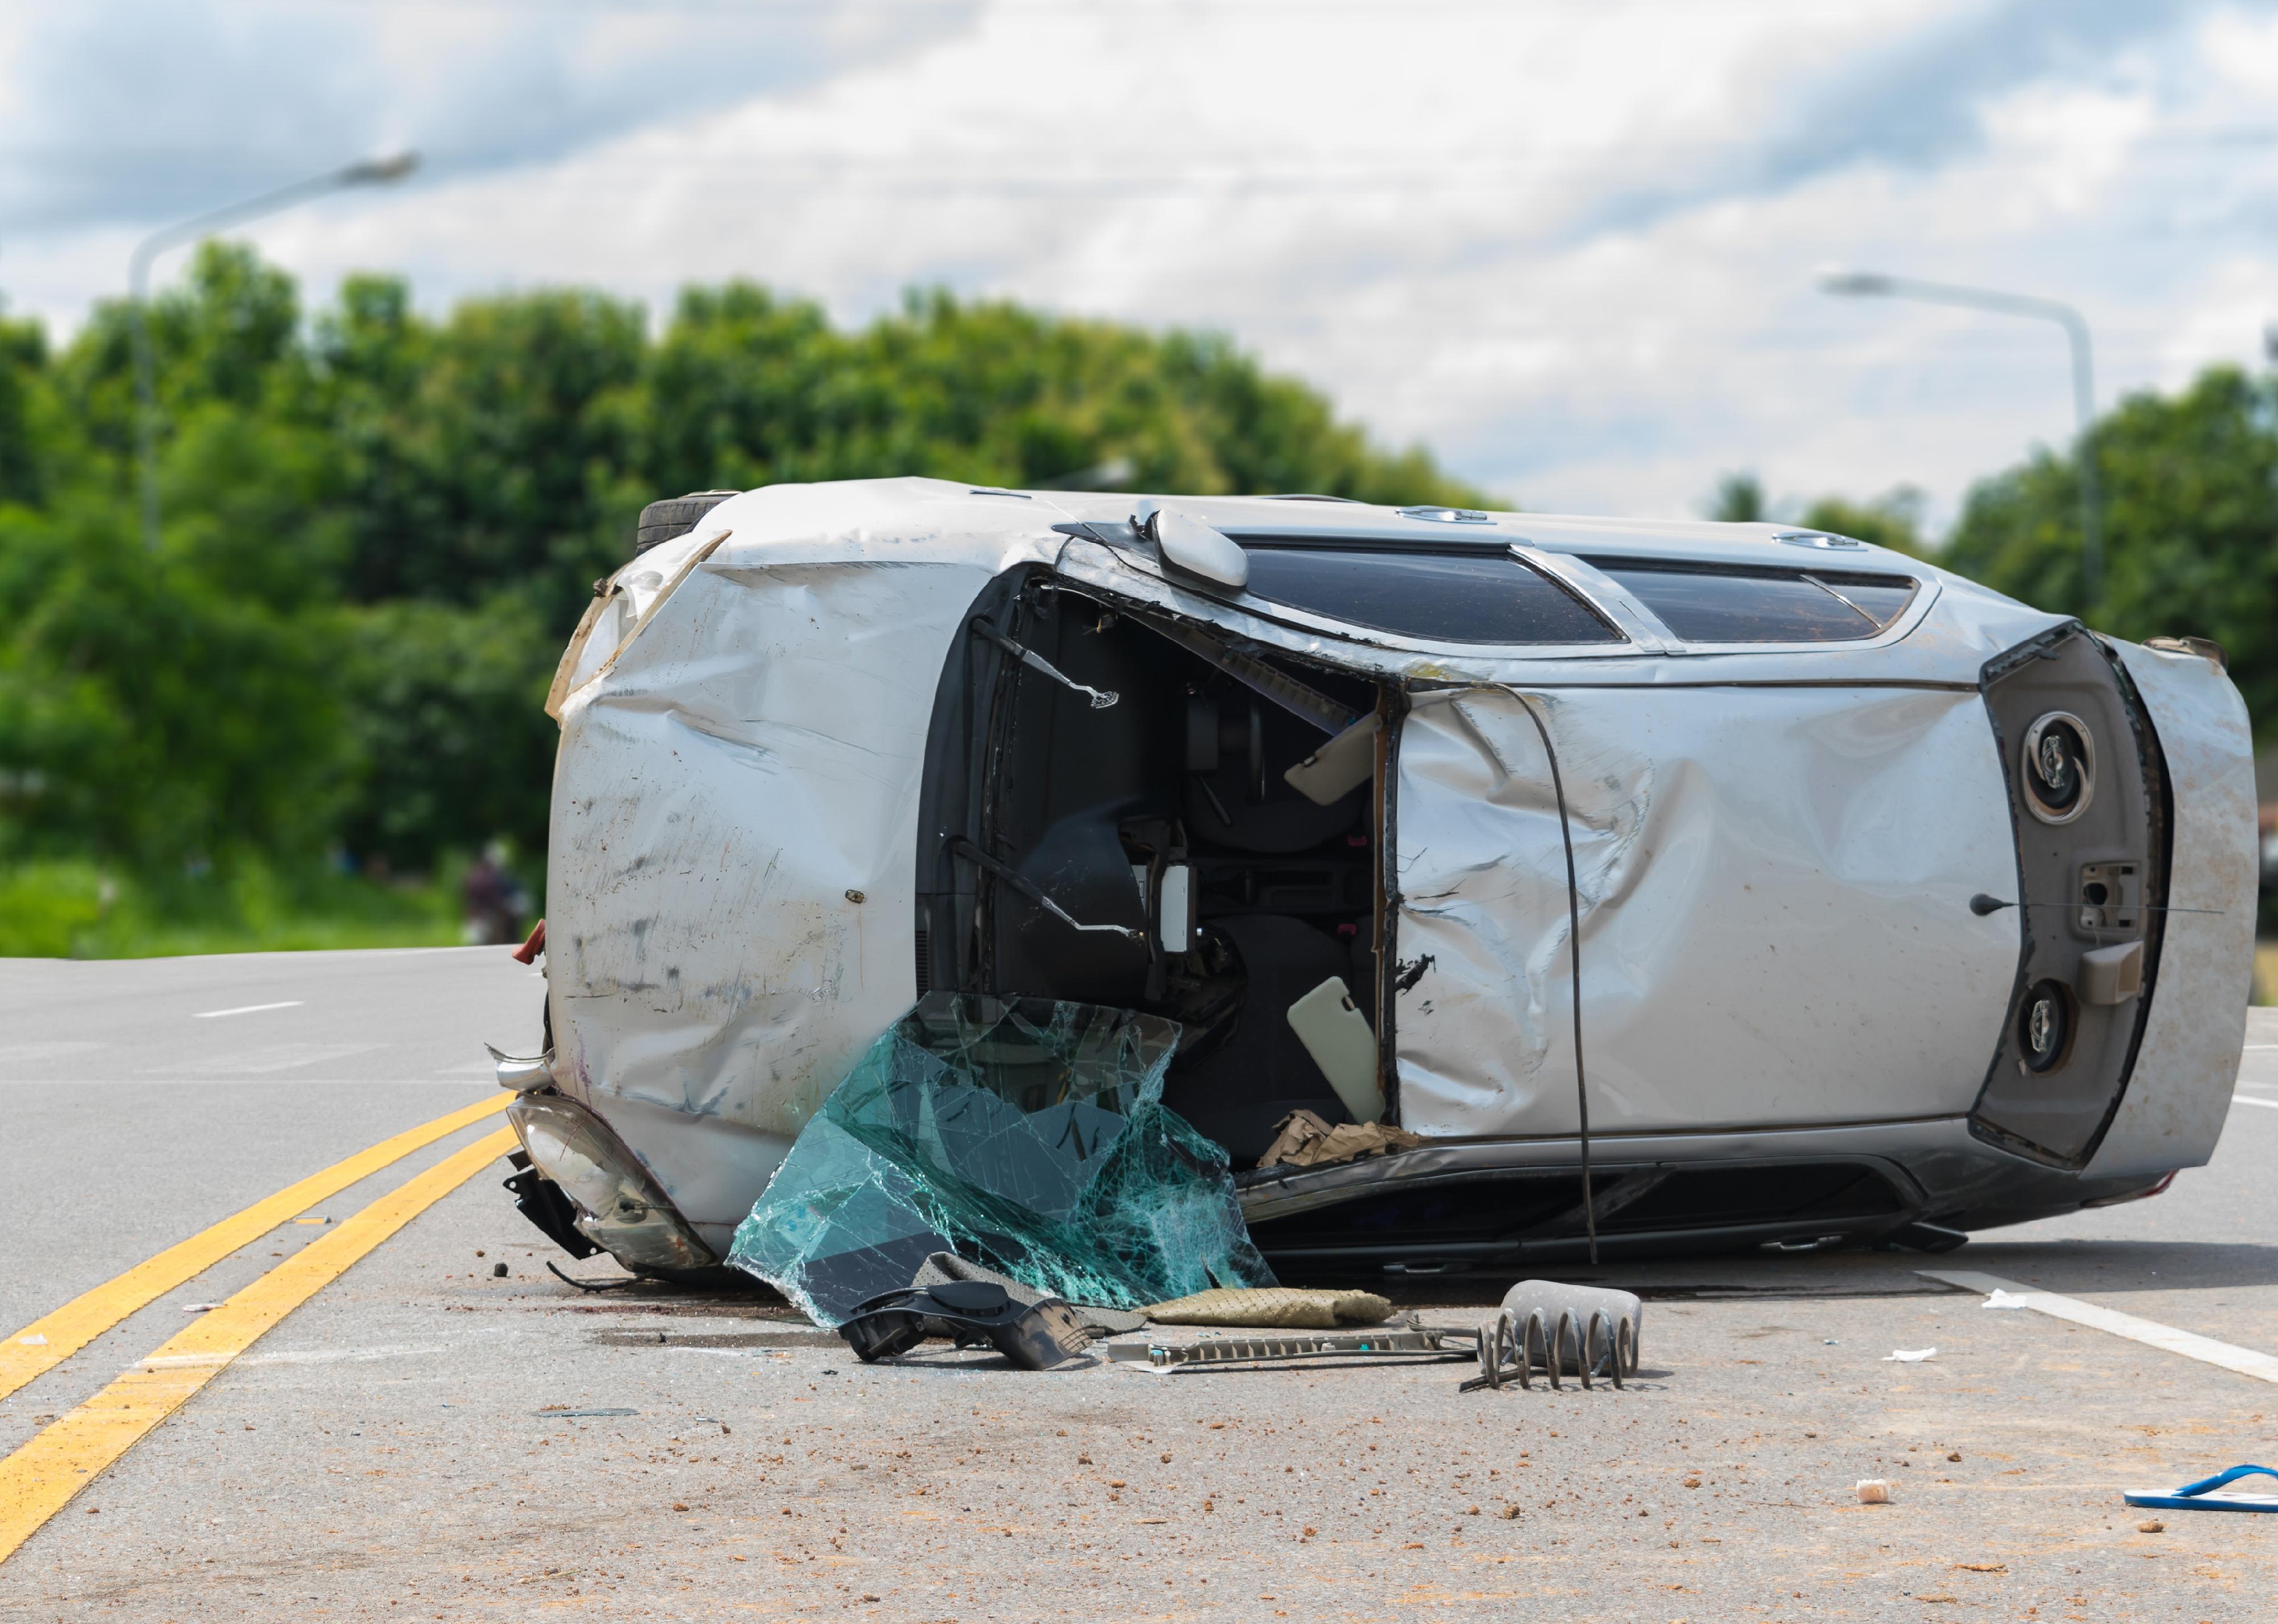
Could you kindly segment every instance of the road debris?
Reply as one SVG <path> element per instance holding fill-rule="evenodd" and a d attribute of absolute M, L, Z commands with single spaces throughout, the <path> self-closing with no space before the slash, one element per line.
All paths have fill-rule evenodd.
<path fill-rule="evenodd" d="M 2278 1469 L 2251 1464 L 2243 1464 L 2170 1491 L 2147 1490 L 2125 1491 L 2126 1505 L 2157 1509 L 2269 1513 L 2278 1513 L 2278 1493 L 2217 1493 L 2213 1491 L 2241 1478 L 2258 1475 L 2278 1478 Z"/>
<path fill-rule="evenodd" d="M 1143 1368 L 1166 1374 L 1181 1368 L 1289 1363 L 1299 1361 L 1433 1361 L 1477 1358 L 1474 1331 L 1427 1328 L 1412 1314 L 1396 1330 L 1349 1334 L 1287 1334 L 1274 1337 L 1209 1338 L 1192 1344 L 1134 1343 L 1113 1346 L 1107 1350 L 1110 1362 Z"/>
<path fill-rule="evenodd" d="M 1355 1290 L 1271 1287 L 1264 1288 L 1215 1288 L 1147 1308 L 1145 1318 L 1162 1324 L 1328 1330 L 1345 1324 L 1378 1324 L 1390 1317 L 1393 1310 L 1389 1300 L 1375 1293 Z"/>
<path fill-rule="evenodd" d="M 1886 1504 L 1892 1502 L 1892 1486 L 1886 1479 L 1861 1479 L 1855 1483 L 1854 1491 L 1860 1503 L 1868 1505 Z"/>
<path fill-rule="evenodd" d="M 1423 1136 L 1378 1122 L 1332 1125 L 1312 1110 L 1300 1109 L 1282 1118 L 1276 1125 L 1276 1137 L 1257 1163 L 1261 1169 L 1280 1164 L 1299 1169 L 1334 1164 L 1424 1146 Z"/>
<path fill-rule="evenodd" d="M 1622 1291 L 1533 1279 L 1519 1282 L 1506 1293 L 1495 1319 L 1482 1323 L 1479 1332 L 1479 1376 L 1464 1384 L 1463 1391 L 1500 1387 L 1511 1379 L 1528 1388 L 1537 1372 L 1547 1376 L 1554 1389 L 1562 1385 L 1562 1375 L 1578 1375 L 1586 1389 L 1604 1375 L 1618 1388 L 1637 1369 L 1643 1303 L 1635 1294 Z"/>
<path fill-rule="evenodd" d="M 1903 1362 L 1911 1363 L 1926 1361 L 1935 1358 L 1938 1350 L 1934 1346 L 1915 1350 L 1895 1350 L 1891 1353 L 1884 1356 L 1883 1362 Z"/>
<path fill-rule="evenodd" d="M 1003 1288 L 1012 1301 L 1025 1308 L 1046 1300 L 1046 1295 L 1007 1276 L 950 1253 L 930 1254 L 909 1284 L 921 1289 L 952 1281 L 983 1281 Z M 1143 1311 L 1110 1308 L 1097 1304 L 1073 1302 L 1066 1305 L 1087 1331 L 1096 1338 L 1141 1330 L 1148 1322 L 1148 1315 Z M 946 1337 L 952 1334 L 945 1326 L 931 1330 L 929 1335 Z"/>
<path fill-rule="evenodd" d="M 913 1286 L 883 1294 L 862 1304 L 837 1328 L 850 1346 L 865 1363 L 893 1358 L 910 1350 L 930 1335 L 947 1333 L 959 1346 L 993 1346 L 1018 1368 L 1031 1370 L 1051 1369 L 1079 1356 L 1092 1338 L 1066 1302 L 1049 1298 L 1025 1304 L 1013 1300 L 1004 1286 L 987 1280 L 946 1280 L 930 1286 Z"/>

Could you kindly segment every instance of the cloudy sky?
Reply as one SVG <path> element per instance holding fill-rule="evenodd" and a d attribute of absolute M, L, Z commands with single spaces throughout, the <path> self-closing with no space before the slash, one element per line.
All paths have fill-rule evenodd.
<path fill-rule="evenodd" d="M 2265 322 L 2278 318 L 2278 5 L 2207 0 L 0 0 L 0 298 L 68 332 L 95 298 L 118 293 L 134 242 L 155 226 L 360 155 L 415 146 L 427 161 L 413 181 L 308 206 L 245 232 L 320 299 L 348 269 L 400 270 L 432 309 L 471 293 L 566 281 L 601 286 L 665 308 L 680 283 L 747 276 L 816 297 L 852 323 L 924 283 L 1149 324 L 1210 326 L 1324 388 L 1385 440 L 1426 442 L 1459 473 L 1534 509 L 1638 514 L 1694 512 L 1724 470 L 1755 469 L 1777 495 L 1923 487 L 1941 522 L 1971 480 L 2072 431 L 2063 338 L 2046 324 L 1817 293 L 1814 273 L 1835 263 L 2040 293 L 2076 302 L 2096 333 L 2098 398 L 2178 384 L 2218 358 L 2261 364 Z"/>

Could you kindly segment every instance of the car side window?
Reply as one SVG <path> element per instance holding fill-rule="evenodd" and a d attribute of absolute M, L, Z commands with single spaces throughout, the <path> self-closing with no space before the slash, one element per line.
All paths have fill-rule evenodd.
<path fill-rule="evenodd" d="M 1914 597 L 1918 585 L 1911 577 L 1860 573 L 1760 569 L 1651 560 L 1599 558 L 1588 560 L 1634 595 L 1680 639 L 1688 643 L 1823 643 L 1874 637 L 1894 622 Z"/>
<path fill-rule="evenodd" d="M 1250 539 L 1244 543 L 1250 563 L 1249 593 L 1260 599 L 1392 634 L 1443 642 L 1494 644 L 1603 644 L 1624 642 L 1624 635 L 1565 587 L 1506 551 L 1480 549 L 1440 551 L 1284 544 Z"/>

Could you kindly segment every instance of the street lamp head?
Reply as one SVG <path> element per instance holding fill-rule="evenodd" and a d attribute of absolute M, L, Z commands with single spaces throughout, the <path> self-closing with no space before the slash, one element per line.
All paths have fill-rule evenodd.
<path fill-rule="evenodd" d="M 345 186 L 392 183 L 403 178 L 417 168 L 420 160 L 417 151 L 408 149 L 395 154 L 351 164 L 340 172 L 339 181 Z"/>
<path fill-rule="evenodd" d="M 1888 296 L 1895 292 L 1894 278 L 1885 274 L 1869 271 L 1831 270 L 1821 273 L 1816 280 L 1821 291 L 1831 294 L 1848 296 Z"/>

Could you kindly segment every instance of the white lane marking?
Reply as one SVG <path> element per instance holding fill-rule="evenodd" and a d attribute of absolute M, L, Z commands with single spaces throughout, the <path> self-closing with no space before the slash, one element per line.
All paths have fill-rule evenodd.
<path fill-rule="evenodd" d="M 2268 1099 L 2252 1095 L 2235 1093 L 2233 1099 L 2233 1104 L 2248 1104 L 2270 1109 L 2278 1109 L 2278 1100 Z"/>
<path fill-rule="evenodd" d="M 213 1018 L 301 1006 L 305 1001 L 294 1000 L 240 1007 L 195 1013 L 191 1018 Z"/>
<path fill-rule="evenodd" d="M 1991 1297 L 1998 1292 L 2005 1299 L 1999 1306 L 2024 1308 L 2267 1381 L 2278 1384 L 2278 1358 L 1993 1276 L 1968 1271 L 1917 1270 L 1920 1276 Z"/>

